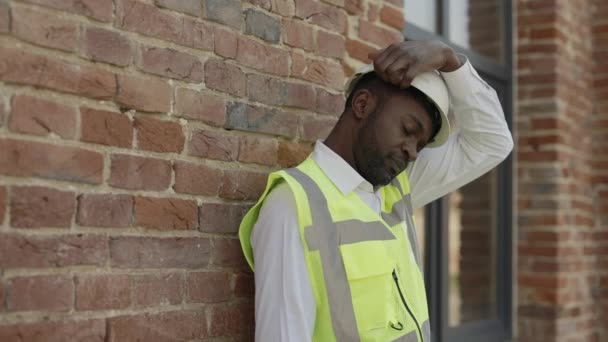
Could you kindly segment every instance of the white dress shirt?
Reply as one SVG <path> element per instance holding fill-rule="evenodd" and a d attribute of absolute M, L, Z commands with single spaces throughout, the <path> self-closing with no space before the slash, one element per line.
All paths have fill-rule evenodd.
<path fill-rule="evenodd" d="M 484 174 L 503 161 L 513 148 L 513 142 L 501 106 L 494 90 L 481 79 L 467 60 L 460 68 L 452 72 L 442 74 L 449 90 L 451 105 L 458 128 L 444 145 L 438 148 L 427 148 L 422 150 L 415 161 L 409 164 L 408 170 L 413 208 L 420 207 L 455 190 Z M 316 305 L 308 274 L 298 228 L 296 204 L 290 189 L 283 182 L 272 190 L 263 204 L 251 236 L 255 265 L 255 310 L 256 322 L 255 341 L 311 341 L 315 323 Z M 381 197 L 366 180 L 338 155 L 318 140 L 311 156 L 331 180 L 345 195 L 353 191 L 371 208 L 380 214 Z"/>

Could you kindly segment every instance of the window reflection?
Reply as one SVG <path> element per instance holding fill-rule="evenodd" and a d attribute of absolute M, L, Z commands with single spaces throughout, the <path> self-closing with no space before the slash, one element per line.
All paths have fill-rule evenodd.
<path fill-rule="evenodd" d="M 430 32 L 437 33 L 437 0 L 405 0 L 404 7 L 406 21 Z"/>
<path fill-rule="evenodd" d="M 504 63 L 505 47 L 504 33 L 502 29 L 504 26 L 504 17 L 502 9 L 502 2 L 499 0 L 451 0 L 447 2 L 449 10 L 449 28 L 446 33 L 450 41 L 464 48 L 472 50 L 499 63 Z M 425 3 L 422 0 L 418 3 Z"/>
<path fill-rule="evenodd" d="M 496 318 L 496 247 L 495 243 L 496 225 L 496 171 L 492 171 L 453 193 L 449 195 L 449 305 L 449 326 L 457 326 L 466 322 Z"/>

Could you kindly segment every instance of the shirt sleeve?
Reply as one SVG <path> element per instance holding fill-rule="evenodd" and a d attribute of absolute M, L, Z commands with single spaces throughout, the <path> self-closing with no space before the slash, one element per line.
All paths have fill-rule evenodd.
<path fill-rule="evenodd" d="M 418 208 L 459 188 L 486 173 L 506 158 L 513 148 L 513 140 L 507 125 L 502 108 L 495 90 L 488 85 L 478 74 L 467 59 L 461 56 L 465 61 L 461 67 L 453 72 L 443 72 L 442 76 L 446 82 L 457 127 L 445 144 L 437 148 L 426 148 L 421 151 L 416 161 L 408 165 L 408 170 L 413 207 Z"/>
<path fill-rule="evenodd" d="M 316 305 L 305 261 L 304 252 L 298 229 L 296 204 L 291 191 L 286 183 L 281 183 L 272 190 L 262 205 L 258 219 L 253 229 L 251 241 L 253 249 L 255 264 L 255 312 L 256 318 L 255 341 L 311 341 L 315 323 Z"/>

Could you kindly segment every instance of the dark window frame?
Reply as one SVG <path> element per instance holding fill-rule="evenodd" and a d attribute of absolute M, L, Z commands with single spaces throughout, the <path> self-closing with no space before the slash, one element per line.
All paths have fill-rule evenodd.
<path fill-rule="evenodd" d="M 496 199 L 497 203 L 496 252 L 496 319 L 468 322 L 456 327 L 450 327 L 448 323 L 449 278 L 448 227 L 448 203 L 445 197 L 427 205 L 425 212 L 425 279 L 434 342 L 466 342 L 507 341 L 512 340 L 513 258 L 513 173 L 512 168 L 513 162 L 511 154 L 497 169 L 497 184 Z M 474 51 L 463 48 L 449 41 L 447 31 L 449 27 L 449 8 L 446 0 L 438 0 L 436 22 L 437 33 L 432 33 L 407 22 L 406 17 L 405 37 L 416 40 L 438 39 L 449 45 L 458 53 L 464 54 L 484 79 L 498 90 L 508 126 L 512 132 L 513 112 L 513 48 L 512 43 L 513 13 L 511 0 L 502 1 L 502 10 L 505 17 L 503 30 L 504 48 L 504 63 L 500 64 Z"/>

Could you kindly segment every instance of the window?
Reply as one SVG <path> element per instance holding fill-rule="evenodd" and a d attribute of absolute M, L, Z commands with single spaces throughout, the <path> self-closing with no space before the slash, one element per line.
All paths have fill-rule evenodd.
<path fill-rule="evenodd" d="M 419 241 L 424 258 L 425 278 L 434 342 L 479 341 L 507 341 L 511 339 L 512 289 L 512 161 L 510 157 L 500 166 L 469 184 L 437 201 L 417 210 L 415 214 Z M 509 125 L 512 121 L 511 30 L 511 1 L 489 0 L 405 0 L 404 8 L 406 21 L 405 36 L 410 39 L 440 39 L 454 48 L 457 52 L 465 54 L 483 78 L 497 90 Z"/>

